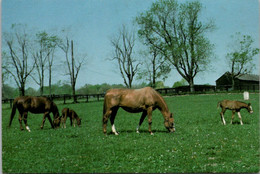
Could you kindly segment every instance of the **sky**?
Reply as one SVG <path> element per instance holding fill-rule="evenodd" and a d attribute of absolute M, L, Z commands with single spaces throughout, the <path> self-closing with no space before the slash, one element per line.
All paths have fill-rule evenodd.
<path fill-rule="evenodd" d="M 155 0 L 62 0 L 2 0 L 2 11 L 1 18 L 2 32 L 8 32 L 12 24 L 26 24 L 28 28 L 34 31 L 45 31 L 59 35 L 61 30 L 65 28 L 67 30 L 70 37 L 74 42 L 75 54 L 79 53 L 88 55 L 84 65 L 80 70 L 76 86 L 78 88 L 88 84 L 100 84 L 104 83 L 115 84 L 123 84 L 123 80 L 117 68 L 116 62 L 107 60 L 112 57 L 113 48 L 109 40 L 118 33 L 123 24 L 129 27 L 133 27 L 133 21 L 137 15 L 149 9 L 151 5 Z M 238 32 L 244 35 L 251 35 L 255 41 L 253 47 L 259 48 L 259 0 L 198 0 L 203 4 L 202 16 L 203 20 L 214 20 L 217 29 L 207 35 L 211 43 L 215 45 L 213 57 L 210 70 L 198 74 L 195 78 L 195 84 L 208 84 L 215 85 L 215 81 L 224 73 L 229 70 L 225 57 L 228 52 L 228 45 L 231 40 L 231 36 Z M 60 80 L 64 82 L 69 82 L 69 77 L 64 75 L 64 63 L 59 59 L 64 59 L 64 54 L 57 53 L 58 58 L 54 61 L 56 72 L 54 69 L 53 84 Z M 163 84 L 171 87 L 176 81 L 182 80 L 182 77 L 173 69 Z M 254 62 L 257 68 L 253 73 L 258 75 L 259 71 L 259 55 L 254 57 Z M 34 81 L 29 80 L 26 87 L 31 87 L 38 88 Z M 135 80 L 134 84 L 141 83 L 141 82 Z M 15 83 L 11 81 L 9 83 Z"/>

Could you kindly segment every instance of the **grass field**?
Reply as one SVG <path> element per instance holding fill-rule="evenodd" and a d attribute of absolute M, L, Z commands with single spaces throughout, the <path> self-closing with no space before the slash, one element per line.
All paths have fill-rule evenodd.
<path fill-rule="evenodd" d="M 140 135 L 135 132 L 141 114 L 130 114 L 120 109 L 116 118 L 115 123 L 119 136 L 112 135 L 104 136 L 102 130 L 102 114 L 103 102 L 82 103 L 76 104 L 58 105 L 60 112 L 63 107 L 69 107 L 75 110 L 82 119 L 82 127 L 72 128 L 67 120 L 67 129 L 51 129 L 49 122 L 46 119 L 44 130 L 40 129 L 42 119 L 42 115 L 37 115 L 29 114 L 28 123 L 32 132 L 23 131 L 19 131 L 18 112 L 17 112 L 11 128 L 7 129 L 11 108 L 4 108 L 2 111 L 2 162 L 3 172 L 8 173 L 93 173 L 114 173 L 118 172 L 143 173 L 166 173 L 211 172 L 234 173 L 238 172 L 255 173 L 259 171 L 259 94 L 250 94 L 250 101 L 253 107 L 254 113 L 251 115 L 245 110 L 240 111 L 245 125 L 241 126 L 236 114 L 233 125 L 229 124 L 223 126 L 219 115 L 220 109 L 217 109 L 217 102 L 223 99 L 228 99 L 243 100 L 242 94 L 220 94 L 216 95 L 197 95 L 164 97 L 170 109 L 174 114 L 176 130 L 174 134 L 167 133 L 163 123 L 163 117 L 159 111 L 154 111 L 152 128 L 154 136 L 149 135 L 148 130 L 148 124 L 146 119 L 140 129 Z M 231 116 L 231 111 L 227 111 L 225 115 L 226 122 L 230 124 Z M 111 133 L 111 127 L 109 122 L 108 127 L 108 132 Z"/>

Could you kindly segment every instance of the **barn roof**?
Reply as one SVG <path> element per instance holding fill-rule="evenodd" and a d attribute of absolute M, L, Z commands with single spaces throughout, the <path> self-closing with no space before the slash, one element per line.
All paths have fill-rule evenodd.
<path fill-rule="evenodd" d="M 249 74 L 242 74 L 238 76 L 237 79 L 245 81 L 259 81 L 259 75 Z"/>
<path fill-rule="evenodd" d="M 259 75 L 251 74 L 240 74 L 240 75 L 236 77 L 236 79 L 244 81 L 255 81 L 259 82 L 260 75 L 259 77 Z M 225 73 L 220 77 L 215 81 L 217 81 L 224 77 L 226 78 L 230 78 L 231 75 L 230 72 L 227 72 Z"/>

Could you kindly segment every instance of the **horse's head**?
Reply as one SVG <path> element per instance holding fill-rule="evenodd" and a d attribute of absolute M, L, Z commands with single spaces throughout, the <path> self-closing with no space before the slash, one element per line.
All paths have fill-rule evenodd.
<path fill-rule="evenodd" d="M 253 112 L 253 110 L 251 104 L 252 103 L 249 103 L 247 109 L 250 114 L 254 113 Z"/>
<path fill-rule="evenodd" d="M 61 116 L 57 116 L 59 117 L 55 117 L 53 121 L 54 128 L 56 128 L 60 127 L 61 120 Z"/>
<path fill-rule="evenodd" d="M 80 117 L 77 121 L 78 126 L 82 125 L 81 124 L 81 119 Z"/>
<path fill-rule="evenodd" d="M 164 124 L 167 130 L 172 133 L 175 132 L 175 127 L 173 115 L 171 112 L 169 118 L 166 118 Z"/>

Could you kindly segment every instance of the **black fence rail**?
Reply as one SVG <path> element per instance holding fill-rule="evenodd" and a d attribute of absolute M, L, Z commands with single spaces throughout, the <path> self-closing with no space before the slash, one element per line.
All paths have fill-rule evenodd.
<path fill-rule="evenodd" d="M 215 92 L 224 91 L 230 91 L 230 86 L 226 85 L 222 85 L 221 87 L 212 85 L 194 85 L 195 93 Z M 156 89 L 160 94 L 165 95 L 176 95 L 185 94 L 190 92 L 190 87 L 188 86 L 178 86 L 180 87 L 172 88 L 166 88 Z M 101 94 L 79 94 L 75 95 L 75 98 L 76 102 L 85 102 L 100 101 L 104 99 L 105 93 Z M 63 105 L 69 102 L 73 103 L 74 101 L 74 96 L 69 94 L 64 94 L 58 95 L 55 94 L 51 95 L 43 95 L 46 97 L 52 99 L 50 100 L 59 101 L 63 101 Z M 234 89 L 241 92 L 246 90 L 251 91 L 259 91 L 259 86 L 257 85 L 242 85 Z M 2 99 L 2 104 L 5 103 L 9 103 L 11 108 L 14 99 Z"/>
<path fill-rule="evenodd" d="M 247 85 L 237 85 L 233 88 L 235 89 L 232 89 L 232 85 L 220 85 L 216 86 L 216 90 L 219 91 L 233 91 L 231 90 L 240 91 L 252 91 L 254 92 L 259 91 L 259 85 L 254 84 L 251 84 Z"/>
<path fill-rule="evenodd" d="M 171 95 L 176 95 L 185 93 L 190 92 L 190 87 L 188 86 L 178 86 L 180 87 L 170 88 L 166 88 L 156 89 L 160 94 Z M 216 86 L 212 85 L 194 85 L 195 94 L 197 92 L 215 92 L 216 90 Z"/>
<path fill-rule="evenodd" d="M 105 94 L 78 94 L 76 95 L 75 96 L 76 102 L 83 102 L 100 101 L 104 99 Z M 63 104 L 65 104 L 69 102 L 70 101 L 74 102 L 74 97 L 73 95 L 65 94 L 58 95 L 52 94 L 54 95 L 43 95 L 43 96 L 48 98 L 52 100 L 53 101 L 63 101 Z M 6 104 L 8 103 L 10 104 L 10 108 L 12 108 L 12 104 L 14 100 L 15 99 L 2 99 L 2 104 Z"/>

